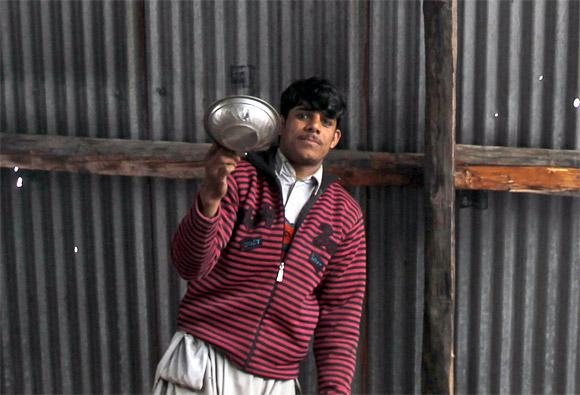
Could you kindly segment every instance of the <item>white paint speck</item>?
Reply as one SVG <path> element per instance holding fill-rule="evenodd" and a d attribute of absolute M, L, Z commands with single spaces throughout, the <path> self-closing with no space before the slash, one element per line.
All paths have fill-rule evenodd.
<path fill-rule="evenodd" d="M 499 117 L 499 113 L 494 113 L 494 117 L 497 118 Z"/>
<path fill-rule="evenodd" d="M 576 108 L 580 108 L 580 98 L 575 98 L 573 102 L 573 106 Z"/>
<path fill-rule="evenodd" d="M 538 79 L 540 81 L 542 81 L 544 78 L 543 74 L 542 76 L 541 74 Z"/>
<path fill-rule="evenodd" d="M 22 177 L 18 177 L 16 184 L 17 187 L 20 188 L 23 186 L 23 181 Z"/>
<path fill-rule="evenodd" d="M 74 252 L 77 253 L 78 253 L 78 248 L 76 245 L 74 248 Z"/>
<path fill-rule="evenodd" d="M 17 167 L 14 167 L 14 172 L 18 172 L 19 171 L 19 167 L 15 166 Z"/>

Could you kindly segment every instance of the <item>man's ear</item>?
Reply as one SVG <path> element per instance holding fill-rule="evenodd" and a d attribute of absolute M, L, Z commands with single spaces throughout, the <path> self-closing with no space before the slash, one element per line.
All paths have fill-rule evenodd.
<path fill-rule="evenodd" d="M 331 143 L 330 148 L 333 149 L 336 147 L 339 142 L 341 137 L 341 133 L 340 129 L 336 129 L 335 134 L 334 132 L 333 140 Z"/>
<path fill-rule="evenodd" d="M 281 135 L 282 135 L 283 130 L 285 129 L 286 120 L 287 119 L 282 116 L 280 117 L 281 119 L 281 126 L 278 132 L 279 137 Z"/>

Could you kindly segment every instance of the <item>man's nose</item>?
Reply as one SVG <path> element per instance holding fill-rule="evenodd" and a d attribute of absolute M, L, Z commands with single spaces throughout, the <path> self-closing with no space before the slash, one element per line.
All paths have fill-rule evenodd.
<path fill-rule="evenodd" d="M 307 125 L 307 130 L 311 131 L 315 133 L 320 133 L 321 121 L 322 121 L 321 116 L 321 114 L 316 112 L 312 114 Z"/>

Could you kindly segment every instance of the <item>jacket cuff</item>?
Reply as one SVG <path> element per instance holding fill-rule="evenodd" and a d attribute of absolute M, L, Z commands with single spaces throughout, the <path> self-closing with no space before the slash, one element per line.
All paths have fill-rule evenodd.
<path fill-rule="evenodd" d="M 200 196 L 199 191 L 196 195 L 193 207 L 191 211 L 192 219 L 203 228 L 209 230 L 216 223 L 217 223 L 219 218 L 221 214 L 221 205 L 219 206 L 215 216 L 213 217 L 208 217 L 203 214 L 201 210 L 202 205 Z"/>

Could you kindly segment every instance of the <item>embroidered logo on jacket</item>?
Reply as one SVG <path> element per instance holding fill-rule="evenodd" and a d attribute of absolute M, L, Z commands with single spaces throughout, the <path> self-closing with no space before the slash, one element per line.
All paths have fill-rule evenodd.
<path fill-rule="evenodd" d="M 313 252 L 310 255 L 309 260 L 314 266 L 315 267 L 317 271 L 321 271 L 323 269 L 324 265 L 321 258 L 317 253 Z"/>
<path fill-rule="evenodd" d="M 241 241 L 241 246 L 243 251 L 245 251 L 252 250 L 261 246 L 262 244 L 262 238 L 246 238 Z"/>
<path fill-rule="evenodd" d="M 240 223 L 246 227 L 246 228 L 251 229 L 253 228 L 253 210 L 245 208 L 241 208 L 241 211 L 239 215 L 240 221 Z"/>
<path fill-rule="evenodd" d="M 273 225 L 275 218 L 275 214 L 274 210 L 271 205 L 266 204 L 262 204 L 259 211 L 256 214 L 256 210 L 252 208 L 241 208 L 241 222 L 247 229 L 251 230 L 258 226 L 260 222 L 264 222 L 264 227 L 269 228 Z"/>
<path fill-rule="evenodd" d="M 262 204 L 258 213 L 258 218 L 257 223 L 264 221 L 264 223 L 265 227 L 269 228 L 273 225 L 275 218 L 275 214 L 274 210 L 272 206 L 268 204 Z"/>
<path fill-rule="evenodd" d="M 333 229 L 329 224 L 325 223 L 320 223 L 320 229 L 321 233 L 313 239 L 313 245 L 320 248 L 326 250 L 331 256 L 336 251 L 337 247 L 337 243 L 332 240 L 331 236 L 333 233 Z"/>

